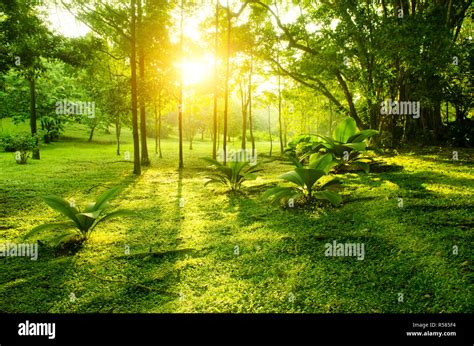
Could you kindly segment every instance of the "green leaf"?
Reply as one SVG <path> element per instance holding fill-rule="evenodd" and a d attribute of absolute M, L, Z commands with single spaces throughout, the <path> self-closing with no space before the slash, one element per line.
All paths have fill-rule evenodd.
<path fill-rule="evenodd" d="M 223 166 L 223 164 L 222 164 L 216 160 L 213 159 L 208 157 L 202 157 L 201 159 L 207 162 L 216 167 Z"/>
<path fill-rule="evenodd" d="M 97 199 L 93 209 L 93 210 L 90 211 L 96 211 L 100 209 L 104 209 L 108 206 L 107 202 L 113 198 L 119 191 L 121 186 L 117 186 L 105 192 Z"/>
<path fill-rule="evenodd" d="M 336 185 L 340 185 L 340 180 L 336 178 L 334 178 L 327 181 L 320 186 L 320 188 L 321 190 L 326 189 L 332 186 Z"/>
<path fill-rule="evenodd" d="M 242 176 L 247 180 L 255 180 L 257 177 L 257 175 L 253 173 L 247 173 Z"/>
<path fill-rule="evenodd" d="M 319 199 L 323 200 L 327 200 L 336 206 L 340 204 L 342 202 L 342 198 L 338 193 L 329 191 L 320 191 L 313 193 L 313 197 Z"/>
<path fill-rule="evenodd" d="M 303 180 L 305 185 L 306 185 L 307 190 L 312 190 L 313 186 L 321 177 L 325 175 L 325 172 L 321 170 L 317 170 L 304 168 L 295 168 L 295 172 L 300 176 L 301 180 Z"/>
<path fill-rule="evenodd" d="M 52 230 L 60 228 L 65 229 L 74 228 L 72 227 L 77 227 L 75 223 L 71 221 L 67 221 L 69 222 L 55 223 L 49 223 L 34 227 L 26 236 L 26 237 L 30 237 L 38 233 L 48 230 Z"/>
<path fill-rule="evenodd" d="M 90 212 L 94 211 L 95 203 L 95 202 L 93 203 L 88 203 L 85 209 L 84 208 L 84 212 Z"/>
<path fill-rule="evenodd" d="M 281 179 L 286 180 L 295 184 L 303 188 L 305 184 L 305 183 L 301 176 L 295 171 L 291 171 L 284 174 L 279 177 Z M 302 168 L 295 168 L 298 169 L 304 169 Z"/>
<path fill-rule="evenodd" d="M 354 119 L 350 117 L 349 117 L 345 119 L 340 123 L 339 123 L 334 131 L 333 138 L 337 141 L 341 142 L 342 143 L 347 143 L 349 138 L 354 135 L 357 131 L 357 127 L 356 123 Z"/>
<path fill-rule="evenodd" d="M 329 154 L 322 155 L 322 156 L 316 153 L 311 155 L 309 160 L 309 164 L 308 167 L 312 169 L 325 171 L 326 175 L 332 167 L 338 163 L 333 162 L 333 159 L 332 154 L 327 153 Z"/>
<path fill-rule="evenodd" d="M 123 209 L 119 209 L 106 215 L 99 220 L 96 224 L 112 218 L 121 217 L 131 216 L 135 216 L 139 215 L 135 212 L 130 210 Z"/>
<path fill-rule="evenodd" d="M 96 219 L 101 213 L 103 210 L 104 209 L 99 209 L 101 210 L 98 210 L 91 212 L 80 213 L 76 215 L 82 215 L 92 219 Z"/>
<path fill-rule="evenodd" d="M 349 143 L 354 142 L 361 142 L 368 138 L 373 136 L 379 134 L 379 131 L 371 129 L 367 129 L 359 132 L 350 137 L 347 142 Z"/>
<path fill-rule="evenodd" d="M 44 196 L 44 201 L 53 209 L 59 212 L 70 219 L 71 220 L 75 222 L 78 228 L 81 228 L 82 226 L 79 220 L 76 216 L 78 212 L 78 210 L 77 209 L 70 206 L 69 202 L 59 197 L 55 196 L 46 196 L 45 198 Z"/>
<path fill-rule="evenodd" d="M 269 199 L 274 201 L 275 203 L 280 201 L 283 199 L 288 199 L 294 196 L 298 195 L 298 191 L 294 189 L 296 188 L 290 187 L 281 187 L 277 186 L 277 187 L 272 188 L 265 191 L 262 196 L 263 199 Z"/>
<path fill-rule="evenodd" d="M 361 151 L 365 151 L 366 147 L 366 144 L 363 142 L 357 142 L 353 143 L 347 143 L 342 146 L 345 147 L 351 150 Z"/>

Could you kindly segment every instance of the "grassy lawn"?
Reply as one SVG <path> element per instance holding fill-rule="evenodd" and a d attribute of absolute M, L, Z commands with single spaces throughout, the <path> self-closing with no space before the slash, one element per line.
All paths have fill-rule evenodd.
<path fill-rule="evenodd" d="M 282 209 L 271 205 L 259 198 L 263 191 L 277 182 L 279 175 L 292 169 L 285 161 L 268 157 L 269 143 L 258 143 L 259 160 L 264 168 L 257 180 L 248 182 L 242 194 L 232 196 L 219 186 L 203 187 L 205 179 L 200 174 L 207 164 L 199 158 L 211 153 L 211 142 L 196 140 L 192 151 L 186 146 L 184 171 L 177 171 L 177 141 L 170 139 L 163 142 L 163 160 L 154 154 L 154 141 L 148 142 L 152 164 L 138 179 L 132 175 L 132 163 L 122 162 L 115 154 L 114 135 L 99 133 L 92 143 L 87 143 L 85 130 L 76 127 L 68 129 L 62 141 L 42 146 L 41 160 L 17 166 L 12 153 L 0 153 L 0 242 L 31 242 L 42 239 L 37 261 L 19 257 L 0 257 L 0 312 L 249 312 L 256 313 L 279 312 L 342 312 L 375 313 L 474 312 L 473 274 L 474 182 L 473 178 L 474 154 L 473 149 L 459 149 L 459 161 L 452 161 L 452 149 L 434 147 L 402 152 L 395 156 L 381 158 L 388 168 L 378 172 L 342 175 L 344 204 L 340 207 L 311 210 Z M 42 201 L 42 196 L 52 194 L 75 199 L 77 205 L 83 205 L 116 184 L 123 188 L 112 205 L 136 210 L 141 216 L 113 220 L 99 226 L 79 252 L 59 254 L 47 244 L 47 234 L 25 239 L 25 234 L 38 224 L 63 219 Z M 325 243 L 365 243 L 365 258 L 325 256 Z M 123 151 L 133 151 L 129 132 L 124 134 Z M 403 208 L 399 208 L 399 198 L 403 198 Z M 453 253 L 453 246 L 458 246 L 458 254 Z M 184 198 L 184 206 L 180 206 L 180 198 Z M 128 245 L 131 254 L 124 254 Z M 9 124 L 2 124 L 5 132 Z"/>

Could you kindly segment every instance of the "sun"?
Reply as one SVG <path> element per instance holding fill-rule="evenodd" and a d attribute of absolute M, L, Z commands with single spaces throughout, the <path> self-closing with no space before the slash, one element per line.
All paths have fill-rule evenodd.
<path fill-rule="evenodd" d="M 209 79 L 213 77 L 213 67 L 214 63 L 212 57 L 206 56 L 202 56 L 204 57 L 189 59 L 183 59 L 181 67 L 182 71 L 183 85 L 196 85 L 204 82 Z"/>

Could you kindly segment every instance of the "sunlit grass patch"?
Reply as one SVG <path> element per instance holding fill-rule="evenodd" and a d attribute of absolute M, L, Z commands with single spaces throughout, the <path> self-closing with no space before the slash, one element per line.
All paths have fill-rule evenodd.
<path fill-rule="evenodd" d="M 115 155 L 115 145 L 105 136 L 92 143 L 76 140 L 81 131 L 75 129 L 69 140 L 44 147 L 42 159 L 20 167 L 5 153 L 0 153 L 1 209 L 0 239 L 18 243 L 31 228 L 41 223 L 57 220 L 60 216 L 43 205 L 42 196 L 52 193 L 82 204 L 96 197 L 108 188 L 118 185 L 124 187 L 112 206 L 136 210 L 140 217 L 112 221 L 97 228 L 78 253 L 58 255 L 46 247 L 40 248 L 38 262 L 17 258 L 0 258 L 0 310 L 12 312 L 320 312 L 473 312 L 472 269 L 472 253 L 468 248 L 473 239 L 472 170 L 472 151 L 462 152 L 459 162 L 449 162 L 450 149 L 426 155 L 417 150 L 382 159 L 388 164 L 404 168 L 370 173 L 350 173 L 341 175 L 343 203 L 341 207 L 295 210 L 270 205 L 261 199 L 262 192 L 279 182 L 278 176 L 293 169 L 283 161 L 260 157 L 263 169 L 255 180 L 245 182 L 241 194 L 230 194 L 218 186 L 203 187 L 205 180 L 198 174 L 207 167 L 199 158 L 210 154 L 210 141 L 196 141 L 192 151 L 185 150 L 185 169 L 180 173 L 177 167 L 176 140 L 163 140 L 164 159 L 160 159 L 150 150 L 152 165 L 137 179 L 131 173 L 131 165 Z M 365 259 L 324 256 L 325 244 L 333 241 L 365 243 Z M 129 134 L 125 133 L 123 150 L 132 150 Z M 268 153 L 268 143 L 257 143 L 263 153 Z M 404 293 L 404 303 L 397 302 L 398 293 Z"/>

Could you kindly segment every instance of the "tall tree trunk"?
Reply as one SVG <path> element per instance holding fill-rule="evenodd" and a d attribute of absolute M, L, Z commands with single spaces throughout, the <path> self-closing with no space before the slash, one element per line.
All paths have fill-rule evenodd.
<path fill-rule="evenodd" d="M 115 128 L 116 136 L 117 148 L 116 150 L 117 156 L 120 156 L 120 137 L 121 133 L 120 120 L 120 113 L 117 113 L 116 117 L 115 118 Z"/>
<path fill-rule="evenodd" d="M 88 140 L 88 142 L 91 142 L 93 138 L 93 136 L 96 126 L 94 126 L 96 125 L 92 126 L 90 130 L 90 134 Z"/>
<path fill-rule="evenodd" d="M 441 100 L 440 99 L 436 100 L 435 100 L 433 108 L 433 119 L 432 123 L 434 132 L 435 140 L 438 141 L 441 139 L 442 135 L 442 128 L 441 107 Z"/>
<path fill-rule="evenodd" d="M 278 109 L 279 125 L 279 129 L 280 149 L 280 153 L 283 154 L 284 150 L 283 140 L 282 115 L 281 109 L 282 103 L 281 83 L 281 77 L 282 76 L 278 75 Z"/>
<path fill-rule="evenodd" d="M 143 21 L 142 0 L 138 0 L 138 34 L 139 56 L 139 69 L 140 77 L 139 92 L 140 114 L 141 157 L 141 164 L 147 167 L 150 163 L 148 155 L 147 142 L 147 132 L 145 98 L 145 67 L 144 44 Z"/>
<path fill-rule="evenodd" d="M 159 153 L 159 158 L 162 158 L 161 139 L 161 133 L 162 107 L 162 90 L 161 86 L 160 86 L 158 94 L 158 108 L 155 103 L 155 153 Z"/>
<path fill-rule="evenodd" d="M 227 42 L 226 65 L 225 81 L 224 102 L 224 118 L 223 141 L 223 152 L 224 164 L 226 164 L 227 158 L 227 138 L 228 116 L 228 92 L 229 86 L 230 54 L 231 44 L 230 46 L 231 32 L 231 15 L 229 5 L 229 1 L 227 1 Z"/>
<path fill-rule="evenodd" d="M 269 155 L 271 158 L 272 154 L 272 146 L 273 148 L 272 139 L 271 127 L 270 114 L 270 106 L 267 107 L 268 111 L 268 128 L 270 140 L 270 151 Z"/>
<path fill-rule="evenodd" d="M 218 138 L 217 129 L 218 128 L 217 123 L 217 115 L 218 109 L 217 111 L 218 101 L 217 103 L 218 95 L 217 77 L 218 69 L 218 37 L 219 29 L 218 31 L 219 17 L 219 3 L 220 2 L 216 1 L 215 26 L 215 41 L 214 64 L 214 98 L 213 121 L 213 149 L 212 156 L 215 160 L 217 156 L 217 142 Z"/>
<path fill-rule="evenodd" d="M 253 126 L 252 105 L 252 84 L 253 64 L 253 52 L 251 52 L 250 75 L 249 73 L 249 90 L 248 94 L 249 100 L 248 99 L 249 107 L 249 111 L 248 109 L 249 117 L 249 127 L 250 137 L 252 144 L 252 155 L 255 156 L 255 141 L 253 131 Z"/>
<path fill-rule="evenodd" d="M 34 159 L 39 160 L 40 158 L 39 139 L 37 135 L 37 125 L 36 102 L 36 96 L 35 77 L 33 71 L 29 77 L 30 95 L 30 123 L 31 135 L 35 137 L 35 147 L 33 148 L 32 157 Z"/>
<path fill-rule="evenodd" d="M 242 84 L 242 80 L 240 84 L 241 100 L 242 124 L 242 134 L 241 149 L 245 150 L 246 148 L 246 143 L 247 123 L 247 106 L 248 108 L 247 92 L 245 84 L 246 83 Z"/>
<path fill-rule="evenodd" d="M 347 102 L 349 106 L 349 115 L 356 121 L 357 127 L 361 130 L 366 129 L 367 127 L 362 121 L 358 115 L 356 108 L 354 104 L 353 97 L 350 91 L 346 82 L 343 77 L 339 71 L 335 71 L 337 80 L 343 91 Z"/>
<path fill-rule="evenodd" d="M 284 127 L 283 125 L 284 130 L 283 135 L 283 142 L 285 149 L 287 146 L 287 131 L 288 113 L 288 107 L 285 101 L 285 110 L 286 108 L 285 114 L 283 117 L 283 121 Z"/>
<path fill-rule="evenodd" d="M 329 132 L 328 136 L 332 136 L 332 130 L 333 116 L 332 103 L 333 102 L 329 101 L 330 110 L 329 127 Z"/>
<path fill-rule="evenodd" d="M 134 147 L 134 169 L 133 173 L 136 175 L 141 175 L 140 156 L 140 148 L 138 128 L 138 113 L 137 106 L 138 102 L 137 97 L 137 87 L 136 64 L 136 0 L 131 0 L 131 37 L 130 41 L 131 47 L 131 57 L 130 61 L 131 69 L 131 90 L 132 112 L 133 143 Z"/>
<path fill-rule="evenodd" d="M 158 112 L 157 108 L 158 108 L 157 104 L 155 101 L 154 108 L 154 120 L 155 138 L 155 154 L 158 154 L 158 139 L 159 135 L 158 130 Z"/>
<path fill-rule="evenodd" d="M 179 134 L 179 169 L 184 168 L 183 153 L 183 128 L 182 124 L 183 116 L 183 106 L 184 108 L 183 101 L 183 72 L 181 67 L 180 72 L 180 81 L 179 104 L 178 122 Z M 183 50 L 183 36 L 184 4 L 184 0 L 182 0 L 181 3 L 180 29 L 180 52 L 181 60 L 182 62 Z"/>

